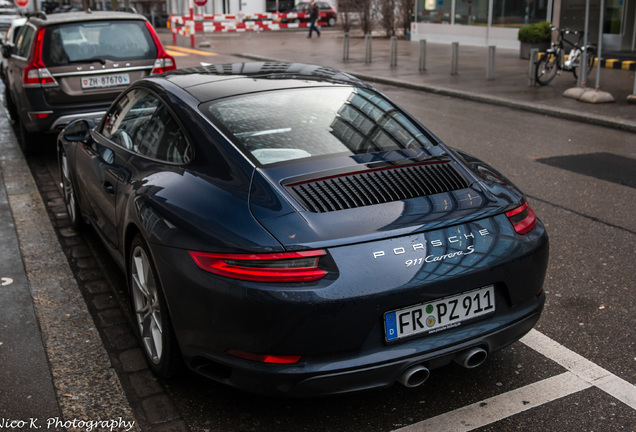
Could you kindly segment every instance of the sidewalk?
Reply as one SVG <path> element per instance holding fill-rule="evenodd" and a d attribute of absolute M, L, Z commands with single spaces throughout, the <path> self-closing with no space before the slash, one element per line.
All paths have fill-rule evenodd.
<path fill-rule="evenodd" d="M 458 75 L 451 75 L 451 45 L 426 43 L 425 70 L 419 71 L 420 51 L 419 42 L 399 40 L 397 47 L 397 66 L 390 66 L 390 40 L 383 37 L 374 37 L 371 44 L 372 50 L 371 63 L 365 63 L 366 46 L 364 37 L 351 37 L 349 44 L 349 60 L 343 60 L 345 35 L 338 29 L 324 29 L 320 38 L 307 39 L 305 31 L 230 33 L 207 33 L 196 37 L 196 49 L 225 54 L 237 55 L 249 60 L 268 60 L 312 63 L 332 67 L 355 75 L 366 81 L 396 85 L 423 91 L 500 105 L 525 111 L 536 112 L 593 124 L 629 130 L 636 132 L 636 104 L 629 104 L 626 97 L 634 91 L 634 71 L 605 68 L 601 68 L 600 90 L 612 94 L 616 103 L 591 104 L 564 97 L 562 92 L 577 85 L 570 71 L 556 77 L 550 85 L 530 87 L 528 75 L 529 61 L 521 59 L 517 50 L 495 50 L 495 80 L 487 80 L 488 47 L 458 46 Z M 172 45 L 172 35 L 166 30 L 160 30 L 160 36 L 164 45 Z M 589 88 L 596 88 L 596 67 L 586 82 Z M 190 47 L 190 38 L 177 36 L 177 46 Z M 214 56 L 200 61 L 214 63 Z M 210 47 L 199 47 L 204 40 Z"/>
<path fill-rule="evenodd" d="M 138 424 L 92 319 L 48 215 L 46 206 L 52 203 L 46 192 L 38 191 L 33 177 L 18 145 L 4 107 L 0 105 L 0 386 L 0 430 L 37 431 L 67 431 L 108 430 L 110 426 L 117 425 L 113 430 L 139 431 Z M 56 190 L 57 186 L 50 184 L 48 191 Z"/>

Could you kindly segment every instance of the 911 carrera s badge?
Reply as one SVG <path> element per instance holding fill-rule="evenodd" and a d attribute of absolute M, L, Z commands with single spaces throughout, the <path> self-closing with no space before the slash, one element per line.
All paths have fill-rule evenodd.
<path fill-rule="evenodd" d="M 389 254 L 398 255 L 403 255 L 409 252 L 424 252 L 427 250 L 426 246 L 429 245 L 432 247 L 443 247 L 460 243 L 464 241 L 469 241 L 473 240 L 477 237 L 485 237 L 491 235 L 487 229 L 481 229 L 475 233 L 469 232 L 451 236 L 446 238 L 446 243 L 442 240 L 438 239 L 432 240 L 422 243 L 411 244 L 410 247 L 399 247 L 386 251 L 382 250 L 373 252 L 373 258 L 376 259 L 386 256 Z M 434 262 L 462 255 L 467 255 L 474 252 L 474 245 L 468 245 L 465 251 L 460 250 L 442 255 L 431 254 L 419 259 L 419 263 L 426 262 Z M 417 264 L 417 260 L 407 260 L 412 262 L 406 266 Z"/>

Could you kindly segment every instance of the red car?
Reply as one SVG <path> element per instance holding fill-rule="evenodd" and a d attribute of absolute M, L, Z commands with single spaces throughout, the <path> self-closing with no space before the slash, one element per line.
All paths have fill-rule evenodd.
<path fill-rule="evenodd" d="M 317 1 L 320 11 L 319 25 L 326 25 L 330 27 L 335 26 L 337 19 L 337 13 L 335 9 L 329 2 L 323 1 Z M 299 18 L 293 21 L 296 22 L 309 22 L 309 10 L 310 2 L 305 2 L 297 4 L 291 12 L 300 12 L 306 14 L 306 18 Z"/>

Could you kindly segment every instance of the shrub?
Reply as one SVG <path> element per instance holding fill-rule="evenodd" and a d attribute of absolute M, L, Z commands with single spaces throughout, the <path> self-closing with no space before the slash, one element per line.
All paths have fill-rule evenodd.
<path fill-rule="evenodd" d="M 540 22 L 538 23 L 529 24 L 519 29 L 518 35 L 518 39 L 520 42 L 531 43 L 551 42 L 551 24 L 547 22 Z"/>

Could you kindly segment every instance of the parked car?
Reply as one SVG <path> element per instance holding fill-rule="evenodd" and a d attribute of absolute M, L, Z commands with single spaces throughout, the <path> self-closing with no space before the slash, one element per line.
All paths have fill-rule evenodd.
<path fill-rule="evenodd" d="M 331 3 L 323 1 L 317 1 L 320 10 L 319 19 L 319 24 L 324 26 L 325 25 L 332 27 L 336 25 L 337 19 L 337 13 L 335 9 Z M 307 15 L 303 18 L 298 18 L 290 21 L 297 22 L 310 22 L 309 14 L 309 10 L 310 2 L 301 2 L 296 5 L 291 12 L 299 12 Z"/>
<path fill-rule="evenodd" d="M 20 14 L 18 10 L 13 3 L 9 2 L 1 1 L 0 4 L 0 40 L 4 39 L 7 31 L 10 26 L 12 21 L 17 18 L 20 18 Z"/>
<path fill-rule="evenodd" d="M 76 118 L 91 118 L 98 121 L 123 88 L 135 80 L 154 73 L 164 72 L 176 68 L 175 60 L 164 49 L 154 29 L 143 16 L 120 12 L 72 12 L 29 18 L 20 32 L 15 47 L 3 47 L 3 55 L 7 60 L 7 105 L 12 116 L 18 123 L 20 142 L 24 151 L 28 153 L 35 143 L 34 134 L 45 132 L 58 132 L 67 124 Z"/>
<path fill-rule="evenodd" d="M 139 79 L 121 94 L 98 125 L 89 120 L 74 121 L 58 137 L 58 154 L 65 201 L 72 224 L 80 230 L 85 220 L 93 226 L 127 277 L 136 331 L 153 372 L 170 377 L 183 359 L 190 368 L 214 380 L 254 392 L 292 396 L 317 396 L 390 386 L 397 382 L 412 388 L 425 382 L 431 370 L 455 361 L 470 369 L 481 365 L 489 355 L 522 337 L 538 320 L 546 298 L 542 288 L 548 260 L 548 236 L 521 192 L 495 169 L 465 153 L 447 146 L 407 113 L 366 83 L 336 70 L 306 64 L 246 63 L 184 69 Z"/>
<path fill-rule="evenodd" d="M 12 20 L 10 26 L 1 42 L 2 46 L 6 46 L 9 52 L 14 49 L 20 29 L 23 27 L 27 20 L 26 18 L 20 17 Z M 0 51 L 0 75 L 2 80 L 5 85 L 5 91 L 7 82 L 6 77 L 6 70 L 8 62 L 7 58 Z"/>

